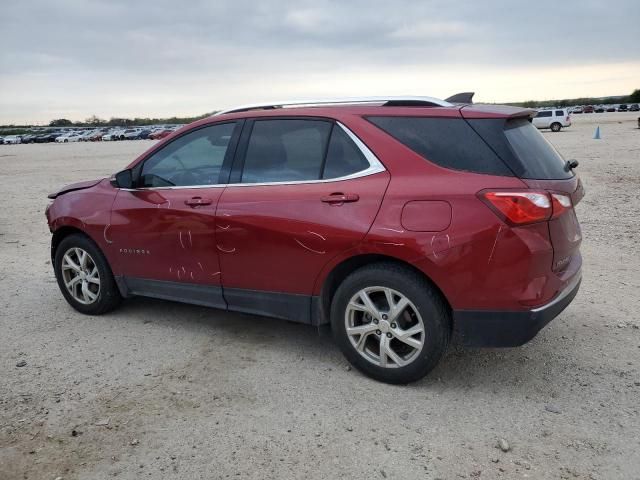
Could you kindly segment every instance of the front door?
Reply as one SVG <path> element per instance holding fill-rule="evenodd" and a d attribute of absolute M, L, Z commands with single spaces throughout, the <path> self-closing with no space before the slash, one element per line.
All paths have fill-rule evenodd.
<path fill-rule="evenodd" d="M 311 297 L 315 280 L 322 268 L 336 255 L 357 245 L 366 234 L 374 220 L 390 176 L 369 150 L 352 134 L 339 124 L 324 120 L 292 118 L 288 119 L 263 119 L 247 122 L 230 184 L 223 192 L 218 205 L 216 239 L 220 260 L 225 298 L 230 309 L 279 317 L 305 322 L 310 322 Z"/>
<path fill-rule="evenodd" d="M 118 192 L 112 208 L 111 224 L 105 237 L 112 243 L 118 259 L 115 270 L 130 292 L 169 299 L 183 300 L 205 305 L 225 307 L 221 289 L 220 270 L 215 232 L 217 205 L 225 184 L 219 182 L 220 173 L 227 154 L 232 155 L 232 138 L 236 138 L 239 126 L 232 122 L 194 129 L 177 138 L 152 154 L 135 168 L 138 188 Z"/>

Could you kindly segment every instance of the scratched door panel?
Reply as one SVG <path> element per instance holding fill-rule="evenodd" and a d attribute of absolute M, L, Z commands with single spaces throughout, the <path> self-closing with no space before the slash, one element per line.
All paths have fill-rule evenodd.
<path fill-rule="evenodd" d="M 195 188 L 119 191 L 113 206 L 109 234 L 117 259 L 117 274 L 129 277 L 212 285 L 220 285 L 220 271 L 215 236 L 215 213 L 218 200 L 223 188 Z M 189 206 L 185 202 L 195 197 L 211 200 L 207 205 Z"/>
<path fill-rule="evenodd" d="M 225 189 L 218 204 L 216 236 L 224 287 L 311 295 L 316 277 L 324 265 L 339 253 L 357 245 L 366 234 L 377 214 L 389 177 L 387 171 L 355 179 L 333 182 L 279 185 L 229 186 Z M 323 202 L 322 198 L 336 193 L 358 196 L 358 200 L 340 204 Z"/>

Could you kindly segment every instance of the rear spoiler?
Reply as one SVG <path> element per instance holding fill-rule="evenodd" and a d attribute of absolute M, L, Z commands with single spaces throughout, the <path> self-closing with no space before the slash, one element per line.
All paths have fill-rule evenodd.
<path fill-rule="evenodd" d="M 493 104 L 489 105 L 483 104 L 475 104 L 473 105 L 466 105 L 461 107 L 460 111 L 463 117 L 468 119 L 475 118 L 505 118 L 509 119 L 520 118 L 525 118 L 529 119 L 534 117 L 537 112 L 537 110 L 507 105 L 497 105 Z"/>

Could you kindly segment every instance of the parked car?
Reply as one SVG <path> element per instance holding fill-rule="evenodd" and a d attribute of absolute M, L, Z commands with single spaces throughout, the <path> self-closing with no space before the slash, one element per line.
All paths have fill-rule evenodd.
<path fill-rule="evenodd" d="M 151 132 L 149 129 L 145 129 L 138 131 L 137 136 L 134 138 L 139 140 L 144 139 L 148 139 Z"/>
<path fill-rule="evenodd" d="M 95 129 L 93 130 L 86 130 L 80 133 L 79 137 L 79 141 L 85 142 L 91 140 L 89 139 L 99 131 Z"/>
<path fill-rule="evenodd" d="M 4 137 L 0 136 L 0 145 L 3 145 L 4 143 Z"/>
<path fill-rule="evenodd" d="M 619 104 L 618 111 L 620 112 L 624 112 L 628 111 L 628 106 L 625 104 L 621 104 L 620 106 Z"/>
<path fill-rule="evenodd" d="M 571 113 L 574 114 L 582 114 L 583 112 L 583 108 L 580 106 L 576 106 L 578 107 L 573 107 L 573 109 L 571 109 Z"/>
<path fill-rule="evenodd" d="M 39 135 L 35 138 L 35 142 L 38 143 L 45 143 L 54 142 L 59 136 L 64 135 L 60 132 L 51 132 Z"/>
<path fill-rule="evenodd" d="M 123 130 L 117 129 L 111 129 L 100 138 L 104 141 L 111 141 L 118 140 L 122 131 Z"/>
<path fill-rule="evenodd" d="M 30 143 L 34 143 L 34 141 L 36 137 L 36 135 L 32 134 L 21 135 L 21 143 L 25 143 L 29 144 Z"/>
<path fill-rule="evenodd" d="M 571 126 L 571 118 L 567 110 L 568 109 L 555 109 L 551 110 L 539 110 L 531 122 L 539 129 L 544 129 L 548 128 L 555 132 L 559 132 L 562 128 Z"/>
<path fill-rule="evenodd" d="M 631 104 L 629 107 L 629 111 L 640 111 L 640 106 L 637 104 Z"/>
<path fill-rule="evenodd" d="M 594 113 L 594 107 L 590 105 L 583 107 L 583 113 Z"/>
<path fill-rule="evenodd" d="M 372 99 L 314 102 L 244 106 L 195 122 L 176 135 L 159 142 L 111 177 L 72 184 L 51 195 L 46 214 L 52 235 L 52 263 L 62 295 L 77 311 L 94 316 L 115 309 L 124 297 L 142 295 L 286 319 L 331 329 L 336 342 L 352 365 L 378 380 L 394 383 L 414 382 L 434 368 L 453 336 L 464 345 L 499 347 L 525 344 L 572 301 L 581 283 L 580 229 L 573 207 L 583 198 L 583 188 L 574 170 L 578 162 L 566 162 L 529 121 L 534 111 L 520 107 L 454 104 L 427 97 Z"/>
<path fill-rule="evenodd" d="M 172 129 L 162 129 L 157 131 L 150 134 L 149 137 L 151 139 L 160 139 L 164 138 L 174 132 L 173 131 Z"/>
<path fill-rule="evenodd" d="M 76 142 L 80 141 L 81 137 L 82 137 L 82 133 L 75 132 L 71 132 L 57 137 L 55 140 L 58 143 L 65 143 Z"/>
<path fill-rule="evenodd" d="M 105 130 L 97 130 L 91 134 L 88 139 L 88 140 L 93 142 L 97 141 L 101 141 L 103 136 L 106 132 Z"/>
<path fill-rule="evenodd" d="M 616 111 L 616 107 L 612 105 L 611 105 L 605 110 L 608 112 L 614 112 Z"/>
<path fill-rule="evenodd" d="M 3 142 L 5 144 L 20 144 L 21 142 L 21 136 L 17 135 L 10 135 L 4 137 Z"/>
<path fill-rule="evenodd" d="M 141 130 L 136 128 L 137 129 L 126 129 L 123 133 L 121 139 L 132 140 L 137 139 L 139 134 Z"/>
<path fill-rule="evenodd" d="M 604 106 L 600 105 L 595 107 L 594 108 L 595 113 L 604 113 L 605 111 L 605 110 Z"/>

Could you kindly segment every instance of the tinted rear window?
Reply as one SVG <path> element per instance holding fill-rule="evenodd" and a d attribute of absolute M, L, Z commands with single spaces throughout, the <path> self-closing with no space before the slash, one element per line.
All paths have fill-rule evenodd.
<path fill-rule="evenodd" d="M 574 174 L 566 168 L 566 161 L 533 125 L 526 119 L 507 121 L 504 132 L 507 140 L 519 162 L 526 170 L 520 177 L 534 179 L 562 179 L 571 178 Z"/>
<path fill-rule="evenodd" d="M 541 111 L 536 114 L 536 117 L 540 118 L 545 117 L 550 117 L 552 116 L 552 112 L 550 111 Z"/>
<path fill-rule="evenodd" d="M 562 110 L 556 110 L 555 113 L 556 116 L 564 116 L 564 111 Z"/>
<path fill-rule="evenodd" d="M 473 119 L 468 122 L 478 133 L 505 162 L 518 177 L 528 179 L 565 179 L 573 177 L 573 173 L 565 168 L 566 162 L 550 143 L 549 144 L 538 129 L 534 127 L 527 118 L 509 120 L 501 119 Z"/>
<path fill-rule="evenodd" d="M 443 167 L 479 173 L 507 176 L 513 176 L 513 173 L 500 158 L 469 125 L 463 118 L 390 117 L 381 117 L 367 117 L 371 122 L 426 159 Z"/>

